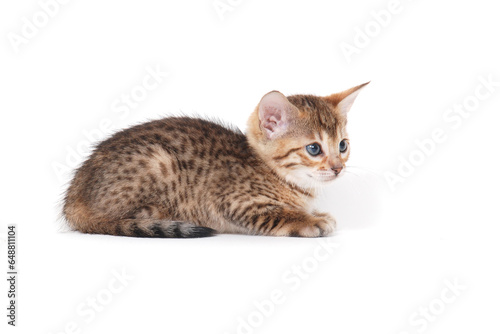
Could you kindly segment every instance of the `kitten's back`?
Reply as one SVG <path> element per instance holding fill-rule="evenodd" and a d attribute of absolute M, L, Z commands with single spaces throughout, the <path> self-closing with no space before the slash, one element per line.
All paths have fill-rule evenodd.
<path fill-rule="evenodd" d="M 162 221 L 189 222 L 217 227 L 221 225 L 215 213 L 206 202 L 209 195 L 230 188 L 230 183 L 245 176 L 260 164 L 248 144 L 246 137 L 240 132 L 210 121 L 186 117 L 160 119 L 121 131 L 99 144 L 90 157 L 77 171 L 67 193 L 64 209 L 64 214 L 72 227 L 85 233 L 100 233 L 137 236 L 151 236 L 151 224 L 155 225 L 159 236 L 164 236 L 161 231 Z M 212 234 L 213 230 L 200 228 L 193 234 Z M 183 236 L 181 232 L 175 231 L 175 237 Z M 138 219 L 143 220 L 138 224 L 133 225 Z"/>

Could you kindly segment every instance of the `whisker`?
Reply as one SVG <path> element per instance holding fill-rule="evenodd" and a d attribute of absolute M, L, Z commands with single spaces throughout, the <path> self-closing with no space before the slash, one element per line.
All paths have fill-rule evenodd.
<path fill-rule="evenodd" d="M 381 176 L 381 174 L 375 170 L 365 167 L 349 165 L 347 166 L 346 167 L 346 171 L 349 167 L 349 169 L 356 169 L 361 170 L 373 175 L 380 176 Z"/>
<path fill-rule="evenodd" d="M 362 195 L 366 190 L 367 186 L 369 186 L 369 184 L 365 179 L 358 175 L 354 174 L 348 174 L 351 175 L 357 176 L 356 181 L 352 178 L 347 178 L 343 179 L 348 183 L 349 189 L 353 190 L 356 194 L 357 195 Z M 357 180 L 361 180 L 361 182 L 365 185 L 361 186 Z"/>
<path fill-rule="evenodd" d="M 348 175 L 351 175 L 355 177 L 356 177 L 357 180 L 361 180 L 361 181 L 366 187 L 370 187 L 373 186 L 373 182 L 366 178 L 367 174 L 361 175 L 357 174 L 352 171 L 345 170 L 347 171 L 344 172 Z M 351 179 L 348 181 L 352 182 L 353 180 Z M 368 175 L 373 176 L 375 175 L 368 174 Z M 348 179 L 347 177 L 346 179 Z"/>

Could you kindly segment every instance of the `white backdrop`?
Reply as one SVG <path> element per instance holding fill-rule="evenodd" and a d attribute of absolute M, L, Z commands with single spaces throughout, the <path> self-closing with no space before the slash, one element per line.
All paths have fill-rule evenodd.
<path fill-rule="evenodd" d="M 2 39 L 0 46 L 1 174 L 1 267 L 7 276 L 6 225 L 18 224 L 17 328 L 7 325 L 7 280 L 1 279 L 2 332 L 17 333 L 385 333 L 491 333 L 500 331 L 499 217 L 499 160 L 500 55 L 498 10 L 491 1 L 382 0 L 378 1 L 265 1 L 261 0 L 131 1 L 23 0 L 0 3 Z M 244 130 L 246 119 L 264 93 L 277 89 L 287 95 L 299 93 L 327 95 L 371 80 L 350 111 L 351 171 L 325 191 L 318 206 L 336 216 L 339 230 L 332 237 L 320 239 L 277 238 L 224 235 L 198 240 L 153 240 L 86 235 L 67 231 L 59 218 L 60 200 L 74 167 L 82 162 L 92 145 L 118 129 L 147 120 L 181 113 L 221 119 Z"/>

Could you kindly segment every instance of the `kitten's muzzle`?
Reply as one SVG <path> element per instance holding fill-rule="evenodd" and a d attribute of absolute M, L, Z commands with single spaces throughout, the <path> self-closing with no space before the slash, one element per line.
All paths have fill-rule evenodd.
<path fill-rule="evenodd" d="M 314 173 L 312 174 L 314 175 L 313 177 L 318 181 L 323 182 L 327 182 L 332 181 L 337 178 L 337 174 L 331 170 L 321 170 Z"/>

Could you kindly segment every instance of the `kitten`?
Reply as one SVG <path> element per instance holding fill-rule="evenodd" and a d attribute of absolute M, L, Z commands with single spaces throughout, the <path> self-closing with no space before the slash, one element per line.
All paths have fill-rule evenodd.
<path fill-rule="evenodd" d="M 206 120 L 186 117 L 172 117 L 145 123 L 119 132 L 99 144 L 91 155 L 77 171 L 66 193 L 63 214 L 72 228 L 81 232 L 139 237 L 203 237 L 217 233 L 239 233 L 259 235 L 314 237 L 329 235 L 334 229 L 335 221 L 329 214 L 312 211 L 310 207 L 316 187 L 334 181 L 344 168 L 350 152 L 346 129 L 347 113 L 360 90 L 366 83 L 342 92 L 325 97 L 298 95 L 286 97 L 279 92 L 273 91 L 265 95 L 249 118 L 247 135 Z"/>

